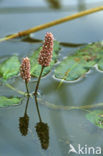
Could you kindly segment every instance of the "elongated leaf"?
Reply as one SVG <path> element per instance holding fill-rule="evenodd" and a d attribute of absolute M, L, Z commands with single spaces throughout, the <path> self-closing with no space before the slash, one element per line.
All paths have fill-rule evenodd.
<path fill-rule="evenodd" d="M 34 51 L 33 55 L 30 57 L 31 67 L 31 75 L 35 77 L 38 77 L 40 73 L 41 69 L 41 65 L 38 64 L 38 59 L 41 48 L 41 46 L 38 50 Z M 53 66 L 57 61 L 57 59 L 60 48 L 59 42 L 55 41 L 54 42 L 53 55 L 52 60 L 50 64 L 50 66 L 46 67 L 45 68 L 42 75 L 43 76 L 47 75 L 51 70 Z"/>
<path fill-rule="evenodd" d="M 98 64 L 98 68 L 101 70 L 103 70 L 103 42 L 96 42 L 98 43 L 93 43 L 86 46 L 76 51 L 76 53 L 70 56 L 69 56 L 66 58 L 56 67 L 55 72 L 55 76 L 56 78 L 68 81 L 72 81 L 76 80 L 81 77 L 85 75 L 91 68 L 92 67 L 96 64 Z"/>
<path fill-rule="evenodd" d="M 93 111 L 87 114 L 86 117 L 87 119 L 95 125 L 101 128 L 103 128 L 103 110 L 96 110 L 94 111 Z"/>
<path fill-rule="evenodd" d="M 1 77 L 6 80 L 17 75 L 19 72 L 20 63 L 18 57 L 17 56 L 13 56 L 9 58 L 0 64 L 0 77 Z"/>
<path fill-rule="evenodd" d="M 14 97 L 10 98 L 8 98 L 4 96 L 0 96 L 0 107 L 3 107 L 16 105 L 20 103 L 21 102 L 21 98 Z"/>

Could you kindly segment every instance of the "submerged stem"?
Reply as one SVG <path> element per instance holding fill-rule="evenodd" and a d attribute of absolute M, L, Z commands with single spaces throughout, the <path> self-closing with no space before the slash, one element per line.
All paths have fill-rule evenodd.
<path fill-rule="evenodd" d="M 7 83 L 6 82 L 5 86 L 18 93 L 25 96 L 28 96 L 28 94 L 27 94 L 24 92 L 15 88 L 11 85 Z M 32 94 L 30 93 L 29 93 L 29 97 L 30 95 L 32 98 Z"/>
<path fill-rule="evenodd" d="M 19 90 L 10 85 L 11 84 L 6 83 L 5 85 L 7 85 L 5 86 L 9 88 L 22 95 L 25 95 L 25 92 Z"/>
<path fill-rule="evenodd" d="M 91 109 L 102 107 L 103 107 L 103 103 L 100 103 L 91 105 L 77 106 L 68 106 L 58 105 L 51 103 L 47 101 L 42 100 L 44 99 L 38 98 L 39 103 L 42 104 L 47 107 L 54 110 L 62 110 L 66 111 L 75 110 L 84 110 L 90 112 L 91 112 Z"/>

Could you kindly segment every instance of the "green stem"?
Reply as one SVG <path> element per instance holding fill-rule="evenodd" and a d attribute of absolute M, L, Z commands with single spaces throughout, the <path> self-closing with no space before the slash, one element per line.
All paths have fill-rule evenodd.
<path fill-rule="evenodd" d="M 29 95 L 29 91 L 28 87 L 28 83 L 25 79 L 25 84 L 27 92 L 28 97 Z"/>
<path fill-rule="evenodd" d="M 39 85 L 42 74 L 44 67 L 43 65 L 41 69 L 41 70 L 37 83 L 35 90 L 34 95 L 36 95 L 38 90 Z"/>
<path fill-rule="evenodd" d="M 37 93 L 40 82 L 41 77 L 43 72 L 44 67 L 42 66 L 41 70 L 37 83 L 34 94 L 35 98 L 35 102 L 38 114 L 40 122 L 42 122 L 42 120 L 40 114 L 38 103 L 37 98 Z"/>

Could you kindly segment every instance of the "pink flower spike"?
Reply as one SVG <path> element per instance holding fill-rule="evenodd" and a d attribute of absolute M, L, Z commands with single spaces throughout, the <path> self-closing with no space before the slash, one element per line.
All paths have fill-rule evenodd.
<path fill-rule="evenodd" d="M 53 46 L 53 38 L 54 40 L 53 35 L 54 34 L 50 33 L 47 32 L 45 36 L 45 40 L 41 51 L 40 52 L 39 59 L 38 57 L 38 62 L 41 66 L 45 67 L 49 66 L 52 58 Z"/>
<path fill-rule="evenodd" d="M 23 57 L 22 63 L 20 69 L 20 74 L 22 78 L 23 79 L 28 83 L 31 77 L 30 74 L 30 61 L 28 57 L 24 58 Z"/>

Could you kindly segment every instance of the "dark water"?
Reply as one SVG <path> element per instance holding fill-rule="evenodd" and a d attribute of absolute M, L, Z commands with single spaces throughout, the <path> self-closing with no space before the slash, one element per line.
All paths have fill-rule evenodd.
<path fill-rule="evenodd" d="M 92 146 L 99 146 L 103 148 L 103 130 L 90 123 L 85 117 L 86 112 L 82 110 L 60 110 L 58 105 L 67 106 L 80 106 L 90 104 L 90 105 L 103 102 L 103 73 L 100 73 L 93 68 L 92 72 L 80 81 L 73 83 L 63 83 L 59 90 L 56 89 L 59 83 L 59 81 L 53 79 L 53 71 L 49 75 L 42 79 L 40 86 L 40 91 L 39 106 L 41 115 L 43 122 L 48 124 L 49 130 L 49 146 L 47 150 L 42 150 L 36 131 L 35 127 L 39 120 L 36 108 L 34 99 L 30 98 L 29 106 L 28 107 L 29 123 L 28 136 L 21 136 L 19 129 L 19 118 L 23 116 L 25 108 L 26 102 L 26 97 L 19 106 L 0 109 L 0 156 L 67 156 L 76 156 L 76 154 L 68 154 L 69 148 L 69 144 L 73 144 L 76 148 L 78 144 Z M 30 28 L 35 26 L 41 24 L 78 12 L 78 11 L 98 6 L 103 5 L 103 2 L 100 0 L 91 1 L 87 0 L 83 1 L 78 0 L 70 1 L 67 0 L 57 1 L 59 3 L 56 8 L 53 9 L 53 5 L 50 1 L 36 0 L 23 1 L 4 0 L 0 0 L 0 37 Z M 53 33 L 56 40 L 62 42 L 83 43 L 94 42 L 103 40 L 103 11 L 59 25 L 42 31 L 32 34 L 32 38 L 43 39 L 46 32 L 48 31 Z M 3 57 L 9 56 L 13 54 L 17 54 L 22 57 L 26 56 L 29 53 L 41 45 L 38 43 L 35 44 L 31 43 L 16 41 L 9 41 L 7 42 L 0 43 L 0 56 Z M 20 96 L 20 95 L 9 89 L 4 86 L 0 86 L 0 95 L 10 96 L 15 95 Z M 69 48 L 62 47 L 60 59 L 68 54 L 73 52 L 78 48 L 74 48 L 68 47 Z M 13 84 L 13 85 L 20 90 L 25 91 L 25 87 L 21 80 L 18 78 Z M 36 83 L 32 81 L 29 88 L 32 92 L 36 84 Z M 50 105 L 50 103 L 58 106 L 57 110 Z M 52 8 L 48 7 L 52 5 Z"/>

